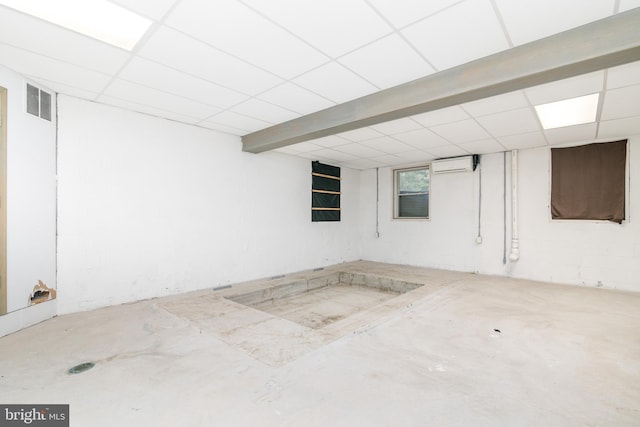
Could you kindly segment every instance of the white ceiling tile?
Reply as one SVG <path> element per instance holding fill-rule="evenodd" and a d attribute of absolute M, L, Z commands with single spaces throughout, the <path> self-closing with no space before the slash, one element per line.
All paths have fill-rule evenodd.
<path fill-rule="evenodd" d="M 171 29 L 164 27 L 158 30 L 140 50 L 140 56 L 153 60 L 173 68 L 203 79 L 249 95 L 254 95 L 280 84 L 283 80 L 252 65 L 246 63 L 203 43 Z"/>
<path fill-rule="evenodd" d="M 518 135 L 514 135 L 503 137 L 497 138 L 500 143 L 508 150 L 519 149 L 531 148 L 548 145 L 544 135 L 540 131 L 524 134 Z"/>
<path fill-rule="evenodd" d="M 633 85 L 640 84 L 640 60 L 626 65 L 615 67 L 609 69 L 607 75 L 607 89 L 611 89 Z"/>
<path fill-rule="evenodd" d="M 345 102 L 377 91 L 376 87 L 336 62 L 330 62 L 295 79 L 295 83 L 315 93 L 338 103 Z"/>
<path fill-rule="evenodd" d="M 576 142 L 587 141 L 595 139 L 596 129 L 596 124 L 593 123 L 586 124 L 552 129 L 544 131 L 546 138 L 550 145 L 559 144 L 569 142 Z"/>
<path fill-rule="evenodd" d="M 112 0 L 157 22 L 132 53 L 0 6 L 0 62 L 31 81 L 61 93 L 240 136 L 304 114 L 312 113 L 433 72 L 429 64 L 442 68 L 505 49 L 507 43 L 495 12 L 499 12 L 516 43 L 610 15 L 617 6 L 621 12 L 640 6 L 640 0 L 572 0 L 511 2 L 507 0 L 358 0 L 347 2 L 336 0 L 311 5 L 293 0 L 217 0 Z M 594 140 L 598 129 L 598 138 L 619 138 L 639 133 L 640 61 L 608 70 L 601 123 L 542 132 L 525 107 L 603 91 L 605 72 L 598 72 L 491 98 L 384 123 L 287 147 L 286 153 L 336 161 L 352 161 L 363 156 L 372 156 L 366 165 L 385 164 L 397 158 L 409 164 L 466 151 L 482 153 L 521 148 Z M 474 122 L 499 137 L 497 142 L 474 127 Z M 453 139 L 457 147 L 431 130 Z M 341 56 L 332 62 L 328 54 Z M 403 32 L 390 32 L 393 25 Z"/>
<path fill-rule="evenodd" d="M 247 133 L 266 128 L 272 125 L 271 123 L 252 117 L 251 117 L 230 111 L 224 111 L 206 119 L 208 122 L 217 123 L 246 131 Z"/>
<path fill-rule="evenodd" d="M 448 145 L 439 147 L 429 148 L 429 152 L 433 154 L 438 158 L 453 157 L 467 155 L 471 153 L 455 145 L 450 144 Z"/>
<path fill-rule="evenodd" d="M 369 2 L 393 24 L 396 28 L 400 28 L 434 14 L 460 1 L 461 0 L 403 0 L 400 5 L 397 0 L 370 0 Z"/>
<path fill-rule="evenodd" d="M 166 25 L 180 30 L 248 62 L 288 79 L 305 72 L 326 62 L 328 58 L 293 35 L 239 2 L 232 0 L 183 0 L 165 21 Z"/>
<path fill-rule="evenodd" d="M 309 141 L 326 148 L 331 148 L 342 145 L 348 144 L 352 142 L 336 135 L 332 135 L 320 138 Z"/>
<path fill-rule="evenodd" d="M 256 99 L 250 99 L 230 109 L 232 111 L 251 117 L 257 118 L 263 121 L 272 123 L 272 124 L 284 122 L 300 116 L 299 114 L 282 108 L 272 104 Z"/>
<path fill-rule="evenodd" d="M 309 2 L 302 2 L 298 0 L 244 0 L 244 3 L 249 5 L 328 55 L 335 58 L 390 33 L 393 29 L 362 0 L 328 0 Z"/>
<path fill-rule="evenodd" d="M 263 100 L 275 104 L 300 114 L 307 114 L 321 110 L 329 107 L 335 105 L 335 103 L 314 93 L 309 91 L 294 84 L 288 82 L 262 93 L 257 97 Z"/>
<path fill-rule="evenodd" d="M 411 118 L 422 125 L 427 127 L 464 120 L 469 118 L 469 116 L 463 109 L 458 106 L 454 106 L 413 116 Z"/>
<path fill-rule="evenodd" d="M 273 150 L 273 151 L 289 155 L 294 155 L 298 154 L 297 152 L 287 147 L 281 147 Z"/>
<path fill-rule="evenodd" d="M 526 107 L 480 117 L 476 119 L 492 136 L 496 137 L 503 136 L 526 133 L 536 131 L 541 129 L 539 122 L 532 108 Z"/>
<path fill-rule="evenodd" d="M 45 79 L 55 84 L 59 84 L 91 92 L 101 92 L 111 79 L 109 75 L 101 73 L 30 52 L 0 43 L 0 57 L 3 64 L 10 65 L 11 69 L 22 74 Z M 57 86 L 52 86 L 51 89 L 58 91 Z"/>
<path fill-rule="evenodd" d="M 102 95 L 100 97 L 98 102 L 111 106 L 117 107 L 131 111 L 162 118 L 169 119 L 189 124 L 194 124 L 198 122 L 197 118 L 190 117 L 182 114 L 164 110 L 160 108 L 156 108 L 152 106 L 140 104 L 135 102 L 129 101 L 123 99 Z"/>
<path fill-rule="evenodd" d="M 318 155 L 316 151 L 312 152 L 302 153 L 300 153 L 295 156 L 314 161 L 317 161 L 330 162 L 332 159 L 325 158 L 319 155 Z"/>
<path fill-rule="evenodd" d="M 436 69 L 441 70 L 455 66 L 507 49 L 508 44 L 497 17 L 489 0 L 475 0 L 460 3 L 424 20 L 410 26 L 402 31 L 407 38 L 426 58 Z M 434 43 L 434 40 L 439 41 L 447 40 L 445 49 L 442 43 Z"/>
<path fill-rule="evenodd" d="M 435 71 L 420 55 L 397 34 L 393 34 L 355 51 L 339 59 L 341 63 L 378 87 L 384 89 L 423 77 Z"/>
<path fill-rule="evenodd" d="M 320 156 L 324 158 L 339 162 L 355 160 L 359 157 L 354 155 L 332 149 L 326 148 L 317 151 L 313 151 L 313 154 Z"/>
<path fill-rule="evenodd" d="M 202 127 L 213 130 L 241 137 L 247 133 L 245 130 L 238 129 L 230 126 L 212 122 L 207 120 L 197 122 L 197 126 Z"/>
<path fill-rule="evenodd" d="M 619 9 L 620 12 L 627 11 L 637 7 L 640 7 L 640 0 L 620 0 L 620 4 Z"/>
<path fill-rule="evenodd" d="M 204 119 L 221 111 L 219 108 L 191 100 L 172 94 L 164 92 L 158 90 L 122 80 L 116 80 L 110 84 L 104 92 L 104 96 L 116 98 L 142 105 L 143 105 L 197 119 Z M 104 101 L 100 97 L 97 101 Z"/>
<path fill-rule="evenodd" d="M 585 1 L 581 0 L 543 0 L 526 2 L 509 0 L 495 0 L 509 34 L 514 45 L 519 45 L 570 29 L 611 15 L 614 10 L 614 0 Z"/>
<path fill-rule="evenodd" d="M 500 152 L 505 151 L 505 147 L 502 146 L 499 142 L 494 139 L 488 139 L 484 140 L 476 141 L 460 144 L 460 147 L 473 154 L 484 154 Z"/>
<path fill-rule="evenodd" d="M 390 137 L 383 137 L 372 139 L 362 142 L 362 144 L 385 153 L 392 154 L 415 150 L 414 147 L 407 144 L 394 139 Z"/>
<path fill-rule="evenodd" d="M 602 121 L 600 123 L 597 136 L 600 138 L 626 138 L 631 135 L 640 134 L 640 116 L 634 116 L 621 119 Z"/>
<path fill-rule="evenodd" d="M 475 121 L 470 119 L 458 122 L 445 124 L 431 127 L 431 130 L 447 140 L 454 143 L 462 143 L 477 140 L 485 139 L 491 136 Z"/>
<path fill-rule="evenodd" d="M 99 92 L 86 90 L 67 85 L 57 82 L 50 81 L 47 79 L 35 76 L 31 76 L 25 73 L 25 77 L 29 79 L 38 84 L 42 85 L 42 87 L 50 90 L 54 90 L 59 93 L 83 99 L 93 100 L 101 94 Z"/>
<path fill-rule="evenodd" d="M 394 138 L 410 145 L 418 149 L 425 149 L 445 145 L 449 142 L 427 129 L 419 129 L 417 130 L 394 135 Z"/>
<path fill-rule="evenodd" d="M 325 148 L 312 142 L 307 141 L 299 143 L 288 146 L 288 148 L 295 151 L 299 153 L 307 153 L 316 151 L 324 149 Z"/>
<path fill-rule="evenodd" d="M 414 151 L 399 153 L 395 155 L 405 160 L 406 164 L 411 164 L 430 161 L 436 158 L 435 155 L 425 151 L 419 150 Z"/>
<path fill-rule="evenodd" d="M 385 156 L 375 157 L 371 159 L 381 164 L 381 166 L 393 166 L 400 165 L 406 163 L 406 159 L 393 155 L 383 155 Z"/>
<path fill-rule="evenodd" d="M 520 108 L 526 107 L 529 105 L 527 99 L 521 90 L 483 99 L 463 104 L 461 106 L 464 110 L 473 116 L 478 117 L 495 113 L 503 112 Z"/>
<path fill-rule="evenodd" d="M 383 136 L 383 134 L 375 130 L 370 127 L 366 127 L 344 132 L 337 135 L 343 138 L 353 142 L 357 142 L 366 140 L 376 138 Z"/>
<path fill-rule="evenodd" d="M 385 155 L 386 153 L 374 149 L 367 146 L 363 143 L 352 143 L 350 144 L 338 146 L 334 148 L 335 150 L 347 153 L 356 156 L 366 158 L 368 158 Z"/>
<path fill-rule="evenodd" d="M 604 71 L 596 72 L 554 82 L 525 89 L 525 93 L 533 105 L 537 105 L 582 96 L 599 92 L 603 89 Z"/>
<path fill-rule="evenodd" d="M 602 120 L 610 120 L 640 115 L 640 85 L 636 85 L 623 88 L 610 90 L 605 93 L 604 98 L 604 102 L 601 116 Z"/>
<path fill-rule="evenodd" d="M 370 126 L 370 128 L 379 132 L 385 135 L 392 135 L 406 132 L 422 128 L 422 126 L 413 120 L 409 118 L 402 118 Z"/>
<path fill-rule="evenodd" d="M 344 167 L 360 170 L 370 169 L 378 167 L 384 167 L 385 165 L 380 162 L 376 161 L 372 159 L 360 159 L 356 160 L 347 162 L 343 162 Z"/>
<path fill-rule="evenodd" d="M 10 45 L 52 58 L 103 73 L 116 73 L 130 57 L 129 53 L 123 50 L 64 28 L 13 10 L 1 8 L 0 13 L 0 40 Z"/>
<path fill-rule="evenodd" d="M 154 20 L 161 20 L 164 16 L 178 0 L 110 0 L 111 2 L 116 3 L 130 10 Z"/>
<path fill-rule="evenodd" d="M 248 96 L 224 87 L 184 73 L 142 58 L 133 58 L 119 75 L 122 79 L 191 99 L 206 104 L 226 108 L 246 100 Z"/>

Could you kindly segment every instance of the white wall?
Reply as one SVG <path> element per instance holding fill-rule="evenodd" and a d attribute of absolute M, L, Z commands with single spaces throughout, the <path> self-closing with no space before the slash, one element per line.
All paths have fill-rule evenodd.
<path fill-rule="evenodd" d="M 631 183 L 628 202 L 627 221 L 620 225 L 604 221 L 551 221 L 549 204 L 550 192 L 550 148 L 544 147 L 519 151 L 519 225 L 521 258 L 516 262 L 509 262 L 508 257 L 511 233 L 510 176 L 510 153 L 506 154 L 507 166 L 507 264 L 503 265 L 504 241 L 503 201 L 504 153 L 481 156 L 482 190 L 482 244 L 476 244 L 478 212 L 478 181 L 480 172 L 437 175 L 432 177 L 431 198 L 431 219 L 427 221 L 392 220 L 392 170 L 388 168 L 380 169 L 380 238 L 375 238 L 375 171 L 363 171 L 361 179 L 361 193 L 363 258 L 378 261 L 482 273 L 574 284 L 640 291 L 640 218 L 635 210 L 640 208 L 640 190 L 633 184 L 635 176 L 640 176 L 639 134 L 630 138 L 629 158 Z"/>
<path fill-rule="evenodd" d="M 275 153 L 255 155 L 241 152 L 240 138 L 60 95 L 59 100 L 58 162 L 58 300 L 20 311 L 37 280 L 55 285 L 55 163 L 55 127 L 23 113 L 22 98 L 23 78 L 0 67 L 1 84 L 10 90 L 8 190 L 9 204 L 8 217 L 9 307 L 15 314 L 0 317 L 0 335 L 54 315 L 191 290 L 207 288 L 358 259 L 362 259 L 639 291 L 640 223 L 636 214 L 640 199 L 639 189 L 630 185 L 627 221 L 621 225 L 592 221 L 551 221 L 549 211 L 549 147 L 519 151 L 521 260 L 503 264 L 503 153 L 482 156 L 481 172 L 432 176 L 430 221 L 392 221 L 392 169 L 380 168 L 379 237 L 375 237 L 376 209 L 376 170 L 359 172 L 343 168 L 343 221 L 339 223 L 310 223 L 310 161 Z M 630 181 L 640 173 L 639 134 L 630 138 Z M 476 244 L 479 174 L 482 173 L 482 244 Z M 510 199 L 507 193 L 507 225 L 510 221 Z M 507 187 L 511 178 L 507 167 Z"/>
<path fill-rule="evenodd" d="M 117 109 L 61 95 L 59 99 L 58 202 L 58 312 L 65 313 L 191 290 L 208 288 L 358 259 L 360 254 L 358 238 L 358 200 L 359 172 L 342 168 L 342 219 L 339 223 L 311 223 L 311 161 L 275 153 L 251 154 L 242 152 L 240 138 L 200 128 Z"/>
<path fill-rule="evenodd" d="M 47 121 L 26 113 L 24 104 L 26 81 L 22 76 L 0 65 L 0 86 L 7 88 L 7 278 L 7 310 L 10 314 L 0 317 L 0 336 L 55 315 L 55 301 L 41 303 L 39 307 L 27 307 L 33 288 L 41 281 L 50 288 L 56 288 L 56 261 L 55 257 L 56 219 L 56 146 L 55 103 L 52 112 L 53 121 Z"/>
<path fill-rule="evenodd" d="M 519 185 L 522 196 L 520 203 L 521 239 L 521 259 L 512 268 L 512 274 L 516 277 L 523 277 L 565 283 L 640 291 L 640 210 L 640 190 L 635 183 L 640 174 L 640 134 L 630 137 L 628 154 L 630 183 L 628 182 L 629 196 L 627 202 L 627 220 L 621 224 L 605 221 L 587 221 L 551 220 L 549 211 L 550 189 L 550 155 L 548 149 L 541 148 L 520 151 Z"/>
<path fill-rule="evenodd" d="M 503 235 L 503 194 L 502 190 L 503 154 L 483 155 L 481 167 L 474 172 L 432 175 L 430 193 L 430 220 L 393 220 L 393 169 L 383 167 L 379 171 L 379 238 L 375 238 L 375 203 L 376 199 L 375 180 L 376 170 L 363 171 L 362 176 L 361 206 L 363 221 L 363 258 L 377 261 L 473 272 L 499 274 L 505 271 L 502 261 Z M 482 200 L 483 206 L 481 232 L 483 239 L 482 246 L 475 243 L 478 232 L 479 171 L 482 170 L 483 188 Z M 491 258 L 487 257 L 487 252 L 494 254 Z M 492 191 L 485 190 L 492 187 Z"/>

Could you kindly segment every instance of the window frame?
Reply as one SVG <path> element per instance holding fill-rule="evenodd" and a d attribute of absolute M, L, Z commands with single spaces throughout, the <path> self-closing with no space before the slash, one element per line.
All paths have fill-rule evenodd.
<path fill-rule="evenodd" d="M 341 179 L 341 167 L 325 164 L 318 161 L 312 161 L 312 186 L 311 209 L 311 222 L 341 222 Z"/>
<path fill-rule="evenodd" d="M 430 164 L 421 164 L 423 165 L 412 166 L 393 169 L 392 177 L 393 183 L 393 214 L 392 218 L 395 220 L 410 221 L 426 221 L 430 220 L 431 209 L 430 208 L 431 182 L 431 168 Z M 427 170 L 427 193 L 414 193 L 411 195 L 420 194 L 427 194 L 427 216 L 405 217 L 399 215 L 400 197 L 404 196 L 399 194 L 399 174 L 403 172 L 417 171 L 418 170 Z"/>

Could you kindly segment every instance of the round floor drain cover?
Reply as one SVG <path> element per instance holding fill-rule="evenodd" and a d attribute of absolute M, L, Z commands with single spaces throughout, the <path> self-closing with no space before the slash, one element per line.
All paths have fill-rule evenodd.
<path fill-rule="evenodd" d="M 95 364 L 91 362 L 87 362 L 75 366 L 69 369 L 68 372 L 70 374 L 76 374 L 84 372 L 94 367 L 96 365 Z"/>

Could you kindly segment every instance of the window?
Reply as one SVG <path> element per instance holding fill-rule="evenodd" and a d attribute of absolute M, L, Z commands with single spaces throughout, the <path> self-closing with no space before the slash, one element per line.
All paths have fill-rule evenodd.
<path fill-rule="evenodd" d="M 607 220 L 620 223 L 625 219 L 625 177 L 627 140 L 606 143 L 597 143 L 573 147 L 551 149 L 552 174 L 551 179 L 551 209 L 552 219 L 566 219 Z"/>
<path fill-rule="evenodd" d="M 336 221 L 340 221 L 341 216 L 340 199 L 341 194 L 340 189 L 341 180 L 339 167 L 323 164 L 317 161 L 312 161 L 312 222 Z"/>
<path fill-rule="evenodd" d="M 421 218 L 425 219 L 429 217 L 429 189 L 430 185 L 429 168 L 426 166 L 407 169 L 394 170 L 395 205 L 394 218 Z"/>

